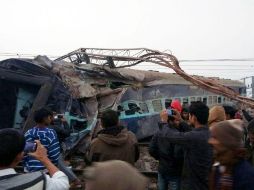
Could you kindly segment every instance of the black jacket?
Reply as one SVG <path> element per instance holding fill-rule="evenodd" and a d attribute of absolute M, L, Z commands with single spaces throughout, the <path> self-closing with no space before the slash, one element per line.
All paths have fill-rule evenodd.
<path fill-rule="evenodd" d="M 184 157 L 184 151 L 182 145 L 179 145 L 171 143 L 166 139 L 160 137 L 160 132 L 157 132 L 153 137 L 150 143 L 149 150 L 150 155 L 159 161 L 158 171 L 163 175 L 173 176 L 180 177 L 182 172 Z M 179 128 L 175 128 L 171 126 L 163 126 L 163 123 L 159 123 L 159 128 L 162 129 L 162 127 L 171 128 L 171 130 L 178 132 L 179 131 L 184 131 L 189 130 L 189 126 L 185 123 L 180 123 L 180 124 Z"/>
<path fill-rule="evenodd" d="M 208 127 L 205 126 L 200 128 L 196 128 L 191 131 L 187 132 L 179 132 L 170 128 L 164 127 L 159 131 L 159 136 L 164 139 L 171 143 L 179 144 L 184 146 L 185 152 L 184 167 L 183 165 L 182 185 L 181 189 L 192 190 L 208 190 L 208 176 L 211 168 L 212 162 L 212 147 L 208 144 L 208 140 L 210 135 Z"/>
<path fill-rule="evenodd" d="M 233 181 L 233 185 L 232 190 L 253 190 L 254 188 L 254 168 L 245 160 L 239 160 L 239 162 L 234 166 L 232 175 Z M 221 175 L 219 170 L 219 166 L 215 166 L 211 175 L 211 189 L 218 189 L 219 183 L 220 178 L 221 180 Z"/>
<path fill-rule="evenodd" d="M 252 117 L 251 117 L 249 113 L 245 110 L 242 110 L 243 115 L 245 119 L 249 122 L 254 118 Z"/>

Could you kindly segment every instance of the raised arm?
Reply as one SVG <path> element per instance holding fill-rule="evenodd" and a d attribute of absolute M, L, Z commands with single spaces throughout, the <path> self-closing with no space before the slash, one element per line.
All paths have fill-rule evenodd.
<path fill-rule="evenodd" d="M 47 189 L 50 190 L 65 190 L 69 189 L 69 182 L 68 177 L 55 166 L 50 160 L 47 155 L 47 149 L 41 144 L 39 140 L 35 140 L 35 141 L 37 145 L 37 150 L 34 152 L 28 154 L 39 160 L 45 166 L 49 173 L 51 177 L 50 178 L 47 174 L 46 176 Z"/>
<path fill-rule="evenodd" d="M 159 123 L 160 127 L 159 133 L 158 135 L 162 138 L 164 138 L 168 140 L 169 142 L 177 144 L 189 144 L 192 140 L 193 136 L 192 131 L 188 132 L 180 132 L 172 129 L 168 127 L 167 128 L 168 122 L 168 114 L 166 110 L 163 110 L 160 114 L 161 122 Z M 175 119 L 181 120 L 181 118 L 178 118 L 180 114 L 177 114 L 173 117 L 175 117 Z"/>
<path fill-rule="evenodd" d="M 159 132 L 159 134 L 160 138 L 164 138 L 171 143 L 187 145 L 191 142 L 194 136 L 193 132 L 192 131 L 188 132 L 180 132 L 173 129 L 167 127 L 167 123 L 161 123 L 161 128 Z"/>

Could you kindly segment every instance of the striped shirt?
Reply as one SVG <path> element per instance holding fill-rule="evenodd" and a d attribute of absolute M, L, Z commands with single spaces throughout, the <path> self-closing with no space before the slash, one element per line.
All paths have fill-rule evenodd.
<path fill-rule="evenodd" d="M 36 140 L 40 140 L 41 144 L 47 149 L 48 158 L 51 160 L 53 164 L 57 166 L 60 153 L 60 147 L 58 139 L 55 130 L 50 128 L 44 127 L 33 127 L 32 129 L 28 130 L 25 134 L 25 138 L 27 142 L 33 142 Z M 37 171 L 45 169 L 44 165 L 39 161 L 33 157 L 28 155 L 25 155 L 24 160 L 24 165 L 25 169 L 29 172 Z"/>

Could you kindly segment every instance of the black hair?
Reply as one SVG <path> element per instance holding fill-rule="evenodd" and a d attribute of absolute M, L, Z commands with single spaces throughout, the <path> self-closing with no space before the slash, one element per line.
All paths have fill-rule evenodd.
<path fill-rule="evenodd" d="M 230 117 L 230 118 L 234 119 L 235 115 L 237 111 L 236 109 L 231 106 L 227 105 L 223 105 L 223 107 L 225 111 L 225 113 L 229 115 Z"/>
<path fill-rule="evenodd" d="M 10 166 L 18 154 L 22 152 L 25 146 L 25 139 L 23 134 L 19 131 L 15 129 L 5 128 L 7 129 L 1 129 L 0 132 L 0 167 L 6 167 Z"/>
<path fill-rule="evenodd" d="M 34 119 L 36 123 L 42 123 L 44 119 L 48 117 L 49 116 L 53 116 L 53 112 L 48 108 L 42 108 L 40 109 L 36 111 L 35 111 L 34 115 Z"/>
<path fill-rule="evenodd" d="M 206 125 L 208 121 L 209 114 L 209 110 L 208 106 L 203 103 L 199 101 L 195 102 L 192 102 L 189 108 L 189 112 L 191 116 L 192 115 L 196 116 L 198 122 L 203 125 Z"/>
<path fill-rule="evenodd" d="M 254 133 L 254 119 L 253 119 L 248 123 L 247 130 L 248 128 L 248 132 Z"/>
<path fill-rule="evenodd" d="M 183 107 L 182 110 L 182 112 L 186 112 L 189 113 L 189 108 L 187 107 Z"/>
<path fill-rule="evenodd" d="M 108 110 L 104 112 L 103 111 L 101 118 L 101 122 L 103 127 L 105 128 L 112 127 L 117 125 L 119 121 L 119 116 L 118 112 L 117 112 L 113 110 Z"/>

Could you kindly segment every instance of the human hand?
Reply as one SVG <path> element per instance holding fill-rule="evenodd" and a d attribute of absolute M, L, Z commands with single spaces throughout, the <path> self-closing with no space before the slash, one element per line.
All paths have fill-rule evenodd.
<path fill-rule="evenodd" d="M 61 117 L 63 118 L 60 118 L 61 122 L 63 123 L 67 123 L 67 121 L 65 117 Z"/>
<path fill-rule="evenodd" d="M 174 117 L 176 121 L 182 121 L 183 120 L 181 116 L 181 115 L 178 110 L 174 109 L 173 108 L 173 113 L 175 114 L 171 115 Z"/>
<path fill-rule="evenodd" d="M 168 122 L 168 114 L 166 109 L 165 109 L 161 111 L 160 116 L 161 122 Z"/>
<path fill-rule="evenodd" d="M 47 149 L 43 146 L 39 140 L 35 140 L 36 145 L 37 143 L 37 148 L 35 152 L 28 153 L 29 155 L 34 157 L 35 158 L 40 161 L 43 162 L 48 160 L 47 153 Z"/>

